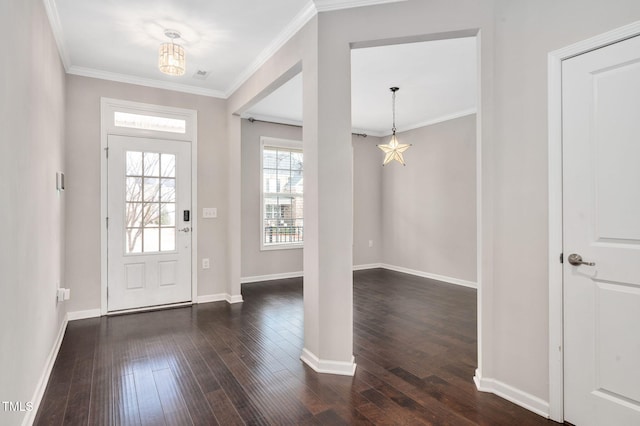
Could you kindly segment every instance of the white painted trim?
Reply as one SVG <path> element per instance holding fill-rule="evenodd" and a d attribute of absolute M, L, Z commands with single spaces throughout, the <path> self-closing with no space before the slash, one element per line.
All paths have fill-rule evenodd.
<path fill-rule="evenodd" d="M 68 322 L 68 315 L 66 314 L 61 324 L 56 338 L 48 356 L 41 376 L 36 387 L 34 394 L 30 401 L 33 403 L 33 409 L 25 414 L 22 423 L 23 426 L 32 425 L 34 421 L 39 408 L 51 374 L 61 346 Z"/>
<path fill-rule="evenodd" d="M 546 418 L 549 418 L 549 405 L 546 401 L 495 379 L 481 378 L 474 376 L 474 381 L 479 391 L 492 393 L 505 399 L 526 409 Z"/>
<path fill-rule="evenodd" d="M 348 376 L 354 376 L 356 368 L 355 360 L 353 356 L 352 357 L 351 362 L 324 360 L 320 359 L 307 349 L 304 347 L 300 359 L 311 368 L 318 373 L 341 375 Z"/>
<path fill-rule="evenodd" d="M 290 272 L 274 274 L 263 275 L 257 276 L 241 277 L 241 284 L 253 283 L 257 282 L 270 281 L 282 279 L 294 278 L 303 277 L 303 271 L 297 271 L 293 272 Z"/>
<path fill-rule="evenodd" d="M 68 321 L 72 321 L 100 317 L 101 315 L 101 309 L 90 309 L 92 310 L 76 311 L 67 313 L 67 317 Z"/>
<path fill-rule="evenodd" d="M 68 74 L 130 84 L 192 94 L 217 98 L 221 98 L 226 99 L 226 95 L 222 91 L 178 83 L 140 77 L 83 67 L 75 66 L 70 66 L 67 70 Z"/>
<path fill-rule="evenodd" d="M 437 124 L 477 113 L 477 108 L 471 108 L 453 113 L 409 125 L 398 130 L 397 133 L 401 133 L 420 128 Z M 295 119 L 284 118 L 273 116 L 257 114 L 243 113 L 240 117 L 244 119 L 253 118 L 260 121 L 265 121 L 288 125 L 297 126 L 302 127 L 303 122 Z M 371 136 L 380 137 L 386 137 L 391 135 L 391 131 L 389 129 L 385 130 L 376 130 L 360 128 L 352 128 L 352 133 L 363 133 Z"/>
<path fill-rule="evenodd" d="M 485 228 L 483 207 L 491 204 L 491 195 L 483 193 L 485 162 L 491 160 L 483 157 L 483 132 L 491 127 L 483 127 L 483 95 L 482 91 L 483 85 L 482 70 L 483 50 L 482 31 L 478 30 L 476 34 L 476 68 L 477 78 L 476 85 L 477 89 L 476 100 L 476 212 L 476 284 L 477 292 L 476 297 L 477 315 L 477 365 L 476 374 L 480 377 L 483 367 L 483 324 L 485 312 L 483 305 L 489 293 L 484 288 L 485 273 L 491 273 L 483 269 L 484 258 L 488 258 L 488 263 L 492 262 L 492 252 L 484 250 L 485 238 Z M 487 226 L 486 235 L 491 236 L 490 221 Z M 490 201 L 485 204 L 484 196 Z M 488 172 L 492 169 L 489 162 Z"/>
<path fill-rule="evenodd" d="M 227 299 L 227 294 L 225 293 L 218 293 L 220 294 L 216 294 L 204 295 L 198 296 L 197 301 L 198 304 L 209 303 L 213 302 L 226 301 Z"/>
<path fill-rule="evenodd" d="M 196 301 L 198 292 L 198 224 L 198 161 L 198 143 L 197 136 L 198 132 L 197 111 L 188 109 L 121 100 L 101 97 L 101 127 L 100 131 L 101 139 L 101 148 L 100 152 L 101 160 L 101 216 L 100 220 L 101 238 L 101 314 L 105 316 L 108 312 L 107 299 L 107 251 L 108 237 L 105 222 L 108 213 L 107 196 L 107 159 L 104 153 L 108 145 L 108 135 L 121 135 L 185 141 L 189 142 L 191 147 L 191 211 L 192 235 L 191 254 L 191 302 Z M 116 127 L 112 119 L 113 114 L 116 110 L 125 112 L 144 113 L 186 120 L 186 130 L 185 134 L 172 133 L 168 135 L 164 132 Z"/>
<path fill-rule="evenodd" d="M 450 114 L 445 115 L 424 121 L 408 125 L 408 126 L 398 129 L 397 132 L 399 134 L 424 127 L 434 125 L 448 121 L 477 113 L 477 108 L 471 108 L 469 109 L 463 110 Z M 388 130 L 380 131 L 363 129 L 363 132 L 373 136 L 382 137 L 387 137 L 393 133 Z"/>
<path fill-rule="evenodd" d="M 322 12 L 338 10 L 352 8 L 368 6 L 406 1 L 407 0 L 315 0 L 315 6 L 318 12 Z"/>
<path fill-rule="evenodd" d="M 397 133 L 401 133 L 420 128 L 437 124 L 451 120 L 463 117 L 470 115 L 476 114 L 477 110 L 475 107 L 470 109 L 464 110 L 425 121 L 413 124 L 403 128 L 397 130 Z M 385 132 L 385 136 L 390 136 L 392 132 Z"/>
<path fill-rule="evenodd" d="M 408 274 L 439 281 L 462 286 L 477 289 L 477 283 L 471 281 L 450 277 L 440 275 L 416 270 L 411 269 L 403 267 L 386 264 L 383 263 L 379 266 L 385 269 Z"/>
<path fill-rule="evenodd" d="M 353 271 L 367 270 L 370 269 L 383 268 L 383 264 L 381 263 L 374 263 L 370 264 L 366 264 L 354 265 L 353 267 Z"/>
<path fill-rule="evenodd" d="M 225 98 L 229 97 L 257 71 L 281 48 L 317 14 L 317 10 L 313 1 L 309 1 L 305 6 L 276 37 L 256 58 L 247 68 L 240 73 L 238 77 L 229 87 L 225 92 Z"/>
<path fill-rule="evenodd" d="M 237 295 L 233 295 L 227 294 L 225 296 L 225 300 L 230 304 L 242 303 L 243 302 L 243 298 L 241 294 Z"/>
<path fill-rule="evenodd" d="M 562 267 L 557 258 L 563 252 L 562 235 L 562 81 L 562 61 L 581 54 L 636 36 L 640 35 L 640 20 L 630 24 L 548 53 L 548 177 L 549 209 L 548 213 L 549 229 L 548 268 L 549 296 L 549 413 L 552 420 L 562 422 L 564 418 L 563 328 L 563 286 Z"/>
<path fill-rule="evenodd" d="M 189 301 L 190 302 L 185 302 L 169 304 L 149 306 L 137 308 L 120 310 L 107 312 L 106 316 L 116 316 L 124 314 L 139 313 L 147 312 L 152 311 L 160 311 L 166 309 L 178 308 L 183 307 L 189 307 L 193 305 L 193 302 Z"/>
<path fill-rule="evenodd" d="M 71 60 L 64 43 L 64 34 L 62 25 L 60 19 L 55 0 L 43 0 L 43 2 L 50 25 L 62 64 L 67 72 L 71 66 Z"/>

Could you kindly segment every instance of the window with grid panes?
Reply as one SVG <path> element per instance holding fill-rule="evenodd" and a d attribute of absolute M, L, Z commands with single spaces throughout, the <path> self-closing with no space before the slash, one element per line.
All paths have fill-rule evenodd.
<path fill-rule="evenodd" d="M 265 249 L 301 247 L 304 239 L 303 214 L 303 155 L 301 142 L 262 138 L 262 171 L 261 176 L 262 186 L 261 231 L 262 248 Z"/>

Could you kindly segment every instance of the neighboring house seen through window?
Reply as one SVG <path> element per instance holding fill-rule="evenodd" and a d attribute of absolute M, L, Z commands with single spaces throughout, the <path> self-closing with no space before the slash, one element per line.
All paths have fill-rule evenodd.
<path fill-rule="evenodd" d="M 262 228 L 261 245 L 263 249 L 290 248 L 301 247 L 303 242 L 303 157 L 301 142 L 263 137 L 261 145 L 262 173 L 261 172 L 262 200 L 261 216 Z"/>

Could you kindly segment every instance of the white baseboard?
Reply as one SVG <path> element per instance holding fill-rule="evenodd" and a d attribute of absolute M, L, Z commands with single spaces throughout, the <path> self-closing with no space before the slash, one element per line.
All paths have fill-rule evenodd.
<path fill-rule="evenodd" d="M 241 280 L 241 284 L 251 283 L 265 281 L 277 280 L 282 279 L 303 277 L 303 271 L 297 271 L 295 272 L 290 272 L 274 274 L 262 275 L 258 276 L 242 277 Z"/>
<path fill-rule="evenodd" d="M 431 279 L 457 285 L 477 289 L 477 283 L 470 281 L 435 274 L 411 269 L 387 264 L 379 264 L 382 268 L 394 271 Z"/>
<path fill-rule="evenodd" d="M 68 323 L 68 314 L 66 314 L 60 326 L 57 337 L 47 358 L 43 372 L 37 385 L 33 396 L 31 400 L 33 404 L 33 409 L 27 412 L 22 422 L 22 426 L 29 426 L 33 424 L 40 405 L 56 360 L 60 349 L 61 345 Z"/>
<path fill-rule="evenodd" d="M 220 293 L 218 294 L 204 295 L 198 296 L 197 301 L 198 304 L 216 302 L 221 301 L 225 301 L 231 304 L 243 302 L 242 295 L 232 295 L 225 293 Z"/>
<path fill-rule="evenodd" d="M 265 275 L 245 277 L 241 277 L 241 284 L 253 283 L 257 282 L 277 280 L 282 279 L 303 277 L 304 274 L 303 271 L 297 271 L 295 272 L 291 272 Z M 353 271 L 378 268 L 382 267 L 380 263 L 374 263 L 372 264 L 353 265 Z"/>
<path fill-rule="evenodd" d="M 67 313 L 67 317 L 68 321 L 71 321 L 84 319 L 100 317 L 101 315 L 101 309 L 90 309 L 92 310 L 76 311 Z"/>
<path fill-rule="evenodd" d="M 467 287 L 477 289 L 477 283 L 470 281 L 435 274 L 382 263 L 372 263 L 370 264 L 353 265 L 353 270 L 356 271 L 381 268 L 395 271 L 448 283 Z M 302 271 L 246 277 L 241 278 L 241 284 L 260 282 L 291 278 L 303 277 L 303 271 Z M 205 303 L 200 301 L 200 296 L 198 303 Z"/>
<path fill-rule="evenodd" d="M 227 294 L 225 296 L 225 300 L 230 304 L 240 303 L 243 302 L 243 298 L 241 294 L 237 295 L 233 295 Z"/>
<path fill-rule="evenodd" d="M 372 269 L 381 268 L 383 267 L 381 263 L 374 263 L 370 264 L 353 265 L 353 270 L 356 271 Z"/>
<path fill-rule="evenodd" d="M 549 403 L 539 398 L 495 379 L 481 378 L 477 376 L 474 376 L 474 381 L 479 391 L 492 393 L 520 406 L 541 416 L 549 419 Z"/>
<path fill-rule="evenodd" d="M 320 359 L 311 352 L 305 348 L 304 348 L 300 359 L 315 371 L 319 373 L 334 374 L 339 375 L 352 376 L 355 374 L 356 366 L 354 357 L 353 356 L 351 362 L 324 360 Z"/>
<path fill-rule="evenodd" d="M 227 300 L 227 296 L 225 293 L 223 293 L 218 294 L 202 295 L 197 297 L 197 302 L 198 304 L 215 302 L 221 301 L 225 301 Z"/>

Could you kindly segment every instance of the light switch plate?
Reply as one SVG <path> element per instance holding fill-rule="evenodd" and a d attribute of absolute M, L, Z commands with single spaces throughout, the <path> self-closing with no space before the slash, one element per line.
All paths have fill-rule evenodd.
<path fill-rule="evenodd" d="M 217 208 L 203 208 L 203 213 L 202 217 L 205 218 L 216 218 L 217 216 Z"/>

